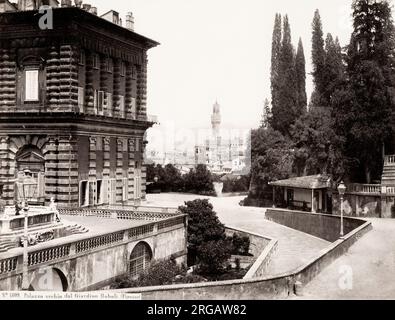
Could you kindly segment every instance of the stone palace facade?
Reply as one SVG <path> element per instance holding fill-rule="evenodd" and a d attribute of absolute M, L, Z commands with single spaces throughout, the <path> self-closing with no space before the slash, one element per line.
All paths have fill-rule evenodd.
<path fill-rule="evenodd" d="M 99 205 L 116 205 L 139 201 L 145 198 L 146 175 L 143 160 L 145 145 L 145 133 L 156 121 L 147 115 L 146 104 L 147 78 L 147 51 L 159 44 L 122 26 L 115 11 L 108 12 L 105 18 L 97 17 L 97 11 L 87 7 L 71 7 L 70 1 L 62 1 L 62 7 L 57 7 L 57 2 L 53 0 L 53 29 L 40 29 L 39 24 L 40 14 L 36 7 L 24 9 L 3 0 L 9 6 L 1 6 L 0 21 L 0 182 L 2 186 L 2 198 L 6 205 L 11 205 L 22 196 L 17 182 L 27 174 L 36 181 L 36 186 L 28 197 L 30 201 L 47 205 L 53 197 L 60 207 L 79 207 Z"/>

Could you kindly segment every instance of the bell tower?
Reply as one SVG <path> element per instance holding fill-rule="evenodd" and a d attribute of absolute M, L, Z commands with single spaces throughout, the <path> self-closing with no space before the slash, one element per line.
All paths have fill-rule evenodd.
<path fill-rule="evenodd" d="M 212 127 L 212 131 L 214 136 L 218 136 L 219 134 L 219 133 L 221 122 L 220 106 L 217 101 L 216 102 L 213 106 L 213 113 L 211 119 Z"/>

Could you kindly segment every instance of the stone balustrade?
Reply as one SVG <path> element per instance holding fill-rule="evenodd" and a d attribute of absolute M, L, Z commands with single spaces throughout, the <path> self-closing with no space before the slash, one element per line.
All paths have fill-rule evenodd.
<path fill-rule="evenodd" d="M 129 206 L 111 206 L 111 208 L 88 208 L 66 209 L 59 209 L 60 215 L 81 216 L 92 216 L 100 218 L 104 218 L 126 220 L 135 220 L 156 221 L 164 219 L 170 218 L 181 215 L 176 208 L 139 207 Z"/>
<path fill-rule="evenodd" d="M 374 194 L 381 194 L 382 192 L 382 186 L 378 184 L 351 184 L 347 186 L 348 188 L 347 192 L 355 193 Z"/>
<path fill-rule="evenodd" d="M 395 155 L 387 155 L 389 156 L 385 156 L 385 164 L 395 164 Z"/>
<path fill-rule="evenodd" d="M 0 216 L 0 235 L 11 234 L 20 231 L 24 228 L 24 219 L 25 219 L 23 210 L 21 210 L 20 215 L 16 216 L 15 207 L 6 207 L 4 211 Z M 29 228 L 34 228 L 42 226 L 48 226 L 56 224 L 56 213 L 49 207 L 30 207 L 28 213 L 28 224 Z"/>
<path fill-rule="evenodd" d="M 162 232 L 164 229 L 187 225 L 187 216 L 180 214 L 177 216 L 167 217 L 160 221 L 156 221 L 152 223 L 98 236 L 67 242 L 67 238 L 64 238 L 64 243 L 51 247 L 51 242 L 47 242 L 42 249 L 34 251 L 29 248 L 28 259 L 28 263 L 29 267 L 34 267 L 45 264 L 56 262 L 60 260 L 74 258 L 82 254 L 86 254 L 93 250 L 97 250 L 145 238 Z M 13 257 L 0 258 L 0 276 L 15 272 L 21 272 L 23 263 L 23 255 L 20 253 Z M 72 213 L 77 214 L 79 210 L 73 210 Z M 79 209 L 85 212 L 87 214 L 88 210 Z"/>

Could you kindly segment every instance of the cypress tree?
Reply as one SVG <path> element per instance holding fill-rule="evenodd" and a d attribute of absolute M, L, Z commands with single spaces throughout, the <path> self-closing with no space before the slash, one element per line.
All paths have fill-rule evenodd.
<path fill-rule="evenodd" d="M 325 60 L 323 72 L 322 79 L 324 85 L 321 94 L 321 105 L 327 107 L 331 106 L 331 100 L 334 93 L 336 89 L 340 87 L 341 84 L 344 79 L 344 71 L 345 71 L 343 62 L 342 51 L 338 38 L 334 40 L 332 35 L 328 33 L 326 38 L 325 45 Z"/>
<path fill-rule="evenodd" d="M 295 121 L 298 116 L 297 111 L 297 93 L 295 67 L 295 55 L 291 40 L 291 32 L 287 14 L 283 22 L 283 33 L 280 57 L 279 70 L 279 88 L 278 105 L 273 105 L 272 112 L 272 125 L 274 129 L 279 131 L 286 136 L 290 136 L 290 127 Z"/>
<path fill-rule="evenodd" d="M 325 90 L 324 70 L 325 68 L 325 52 L 322 25 L 321 19 L 318 8 L 315 12 L 314 17 L 312 24 L 312 62 L 313 72 L 312 72 L 315 88 L 312 99 L 314 105 L 319 106 L 321 105 L 321 98 L 322 94 Z"/>
<path fill-rule="evenodd" d="M 264 104 L 263 112 L 261 120 L 261 128 L 265 129 L 269 128 L 271 120 L 271 110 L 270 103 L 268 99 L 265 99 Z"/>
<path fill-rule="evenodd" d="M 296 80 L 297 84 L 298 102 L 297 111 L 301 116 L 306 110 L 307 104 L 306 81 L 305 59 L 303 45 L 301 37 L 299 40 L 295 64 Z"/>
<path fill-rule="evenodd" d="M 374 179 L 379 179 L 382 172 L 382 146 L 390 134 L 390 120 L 391 112 L 394 108 L 394 56 L 395 49 L 393 31 L 394 29 L 390 6 L 387 1 L 356 0 L 352 3 L 354 23 L 354 28 L 347 55 L 347 72 L 348 84 L 336 98 L 334 114 L 336 118 L 336 125 L 338 132 L 344 134 L 346 141 L 346 156 L 355 159 L 355 168 L 353 179 L 369 183 Z"/>
<path fill-rule="evenodd" d="M 282 19 L 281 14 L 277 13 L 275 17 L 274 27 L 272 41 L 272 46 L 271 69 L 271 84 L 272 104 L 274 108 L 278 108 L 279 90 L 279 80 L 280 74 L 279 70 L 280 60 L 281 49 L 282 33 Z"/>

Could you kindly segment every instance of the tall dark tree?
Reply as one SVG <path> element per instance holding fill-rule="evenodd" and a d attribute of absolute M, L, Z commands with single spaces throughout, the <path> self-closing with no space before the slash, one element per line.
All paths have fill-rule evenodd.
<path fill-rule="evenodd" d="M 323 85 L 320 94 L 320 105 L 326 107 L 330 107 L 332 97 L 336 89 L 340 87 L 345 79 L 344 76 L 345 69 L 342 54 L 342 50 L 338 38 L 334 39 L 332 35 L 328 32 L 325 43 L 325 61 L 322 75 L 319 75 Z"/>
<path fill-rule="evenodd" d="M 272 115 L 271 114 L 271 110 L 270 103 L 268 99 L 265 99 L 264 103 L 263 112 L 261 120 L 261 128 L 267 129 L 270 125 Z"/>
<path fill-rule="evenodd" d="M 312 100 L 314 106 L 320 106 L 322 93 L 325 89 L 324 71 L 325 65 L 325 51 L 321 17 L 320 16 L 319 10 L 316 10 L 314 16 L 312 24 L 312 64 L 313 70 L 312 74 L 315 87 L 313 93 Z"/>
<path fill-rule="evenodd" d="M 382 147 L 390 134 L 390 122 L 391 110 L 394 110 L 394 89 L 395 84 L 394 77 L 394 30 L 390 4 L 386 1 L 356 0 L 352 3 L 354 23 L 354 28 L 347 55 L 347 69 L 348 85 L 338 93 L 334 102 L 334 115 L 336 119 L 336 130 L 346 138 L 345 151 L 347 156 L 355 160 L 356 165 L 353 178 L 369 183 L 374 179 L 379 179 L 382 171 Z"/>
<path fill-rule="evenodd" d="M 276 109 L 279 104 L 279 87 L 280 69 L 279 71 L 280 63 L 281 46 L 282 36 L 282 19 L 281 14 L 277 13 L 275 18 L 272 41 L 272 46 L 271 69 L 271 84 L 272 104 Z"/>
<path fill-rule="evenodd" d="M 272 107 L 272 125 L 274 129 L 289 137 L 290 135 L 290 127 L 295 121 L 299 114 L 297 114 L 297 92 L 295 68 L 295 54 L 291 39 L 291 30 L 287 15 L 285 15 L 283 23 L 283 35 L 281 48 L 279 69 L 280 75 L 278 105 Z"/>
<path fill-rule="evenodd" d="M 302 40 L 300 37 L 299 41 L 296 55 L 295 68 L 296 75 L 297 93 L 298 100 L 297 111 L 300 115 L 305 114 L 307 105 L 306 82 L 306 72 L 305 63 L 306 65 L 303 46 Z"/>

